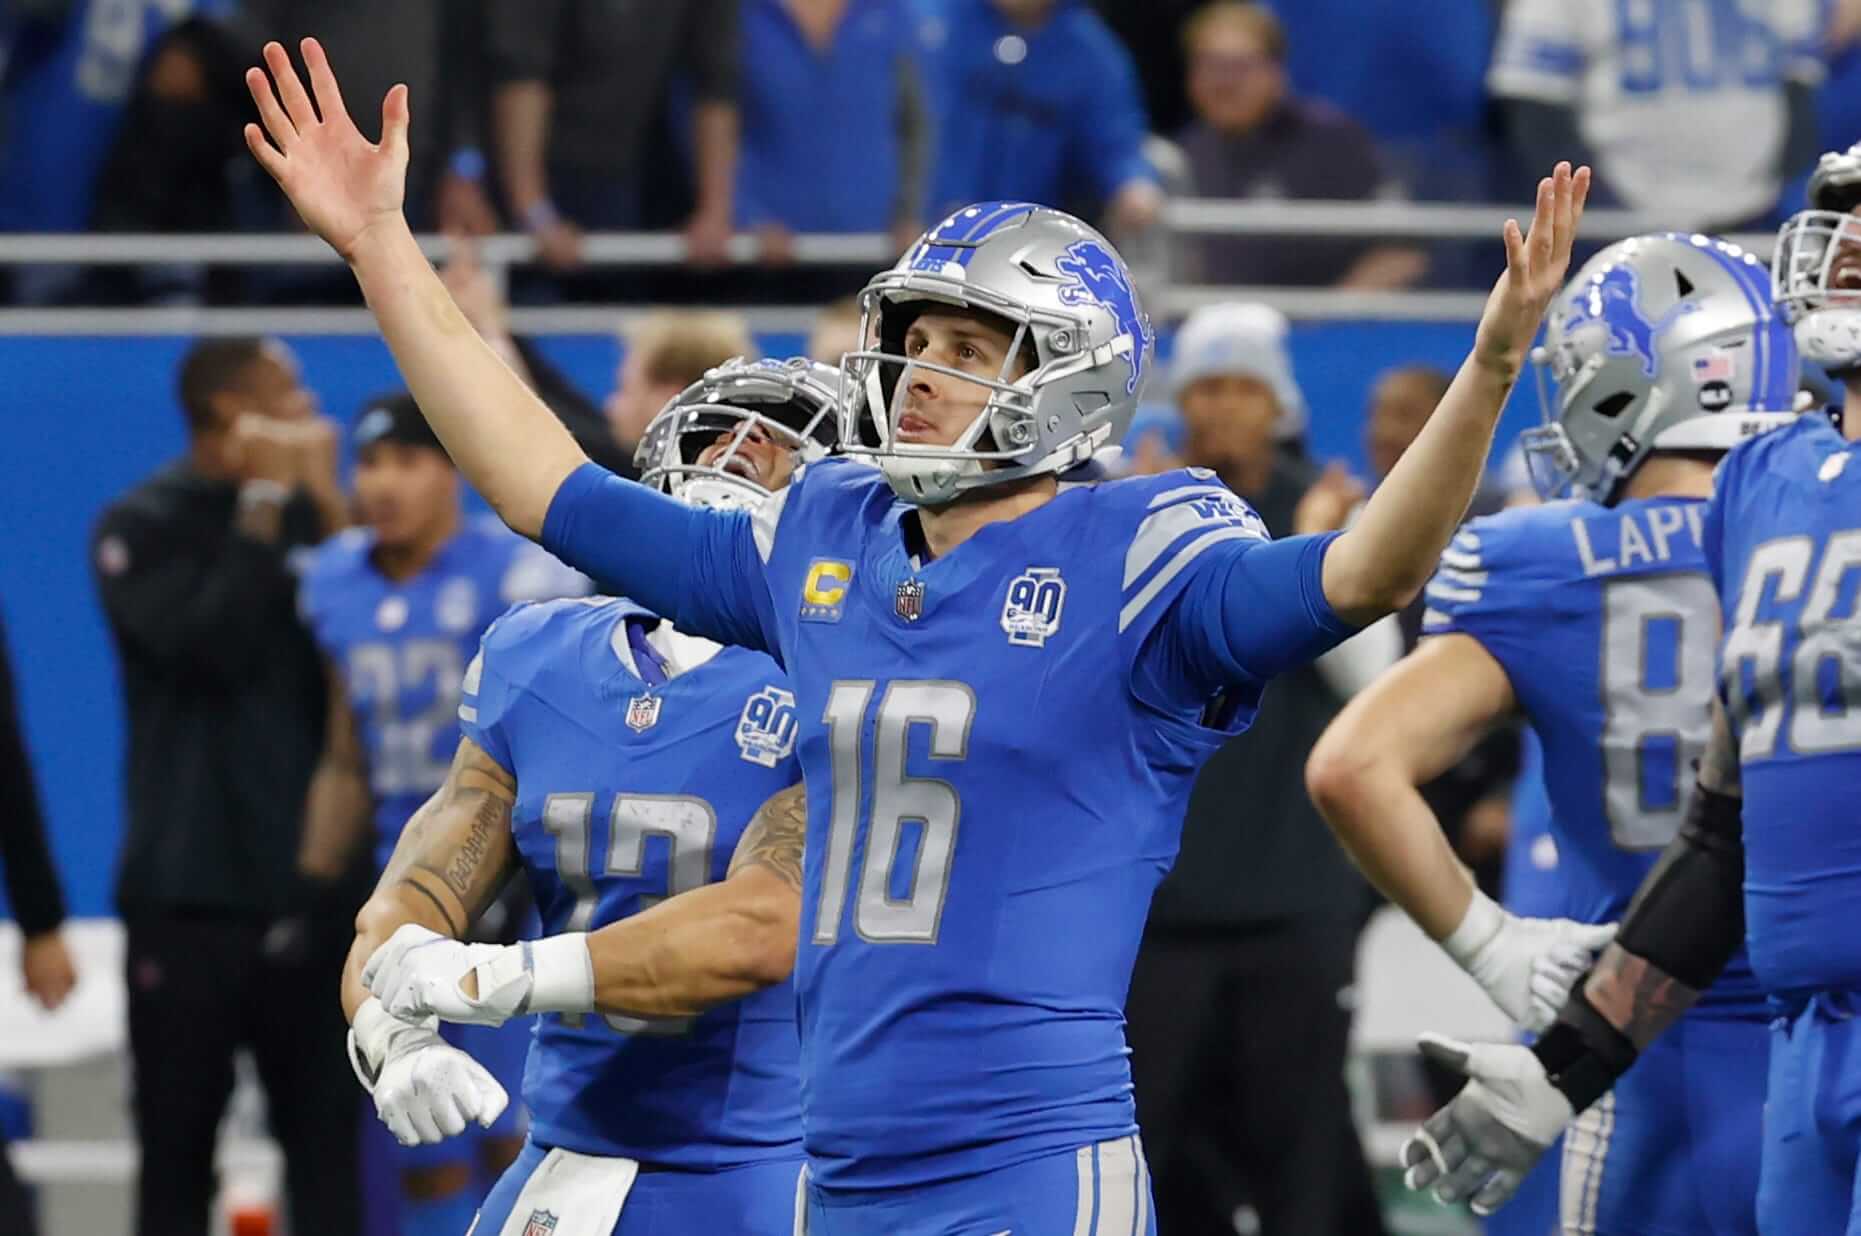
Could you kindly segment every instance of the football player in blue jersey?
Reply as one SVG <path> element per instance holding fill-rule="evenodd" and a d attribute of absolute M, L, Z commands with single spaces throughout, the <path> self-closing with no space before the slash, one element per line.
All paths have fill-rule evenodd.
<path fill-rule="evenodd" d="M 299 606 L 327 662 L 330 686 L 329 733 L 308 794 L 301 865 L 314 877 L 339 877 L 363 838 L 371 834 L 379 865 L 385 865 L 406 821 L 445 778 L 450 750 L 458 744 L 458 695 L 463 672 L 491 619 L 516 600 L 584 591 L 586 582 L 489 518 L 465 519 L 457 474 L 409 396 L 395 395 L 371 401 L 354 429 L 356 501 L 363 524 L 320 546 L 306 571 Z M 402 1162 L 402 1230 L 410 1235 L 461 1230 L 480 1194 L 471 1188 L 478 1165 L 499 1173 L 522 1145 L 514 1107 L 473 1145 L 412 1148 Z M 504 1032 L 460 1027 L 450 1032 L 511 1085 L 517 1084 L 527 1037 L 521 1026 Z"/>
<path fill-rule="evenodd" d="M 1455 1100 L 1429 1120 L 1408 1151 L 1412 1180 L 1444 1197 L 1497 1205 L 1551 1137 L 1611 1090 L 1635 1086 L 1639 1058 L 1661 1051 L 1660 1035 L 1679 1024 L 1742 947 L 1772 1010 L 1755 1223 L 1764 1236 L 1861 1236 L 1861 931 L 1856 930 L 1861 881 L 1861 650 L 1855 638 L 1861 558 L 1861 469 L 1852 466 L 1861 418 L 1810 414 L 1733 449 L 1719 466 L 1701 526 L 1705 565 L 1717 592 L 1723 635 L 1709 738 L 1682 828 L 1635 895 L 1616 939 L 1535 1048 L 1437 1042 L 1433 1047 L 1472 1079 Z M 1861 394 L 1861 148 L 1825 156 L 1809 183 L 1811 208 L 1784 225 L 1773 269 L 1773 294 L 1805 354 L 1841 377 L 1851 405 Z M 1740 1084 L 1716 1073 L 1712 1085 Z"/>
<path fill-rule="evenodd" d="M 549 932 L 601 932 L 637 969 L 598 993 L 605 1015 L 552 1012 L 540 1020 L 522 1092 L 532 1118 L 528 1146 L 488 1197 L 477 1222 L 482 1236 L 524 1236 L 563 1218 L 589 1234 L 788 1233 L 801 1159 L 798 1061 L 790 971 L 795 948 L 803 816 L 793 694 L 770 657 L 689 637 L 627 600 L 603 599 L 519 606 L 493 624 L 467 674 L 459 713 L 464 734 L 446 784 L 404 835 L 389 871 L 360 917 L 347 992 L 358 1048 L 386 1117 L 425 1136 L 450 1134 L 487 1115 L 499 1098 L 474 1071 L 436 1046 L 431 1030 L 391 1015 L 397 1001 L 370 997 L 355 973 L 385 940 L 410 963 L 460 949 L 470 961 L 574 947 L 568 934 L 504 950 L 456 943 L 499 882 L 518 866 L 528 875 Z M 643 478 L 681 501 L 716 509 L 753 509 L 786 483 L 797 462 L 822 456 L 837 429 L 837 371 L 799 360 L 730 363 L 681 393 L 650 425 L 637 457 Z M 595 992 L 557 993 L 539 984 L 531 1008 L 593 1008 Z M 585 949 L 565 977 L 579 989 L 590 979 Z"/>
<path fill-rule="evenodd" d="M 1347 706 L 1312 754 L 1309 785 L 1340 838 L 1378 885 L 1478 979 L 1502 951 L 1512 918 L 1478 892 L 1452 853 L 1417 788 L 1457 761 L 1486 730 L 1521 712 L 1540 736 L 1566 912 L 1585 923 L 1612 925 L 1683 820 L 1692 766 L 1705 744 L 1720 619 L 1701 536 L 1714 463 L 1742 439 L 1792 422 L 1799 366 L 1790 328 L 1770 307 L 1768 269 L 1740 248 L 1702 236 L 1649 235 L 1609 245 L 1580 271 L 1550 313 L 1544 353 L 1558 388 L 1545 425 L 1524 438 L 1543 495 L 1576 499 L 1510 510 L 1474 521 L 1458 534 L 1425 592 L 1424 645 Z M 1564 1142 L 1562 1230 L 1612 1236 L 1753 1232 L 1768 1007 L 1747 963 L 1737 957 L 1681 1027 L 1652 1048 L 1613 1095 L 1580 1118 Z M 1591 955 L 1573 949 L 1556 972 L 1538 976 L 1530 1028 L 1547 1029 Z M 1599 949 L 1613 932 L 1602 925 L 1587 943 Z"/>
<path fill-rule="evenodd" d="M 1436 414 L 1348 531 L 1271 543 L 1255 513 L 1204 471 L 1092 484 L 1075 472 L 1127 428 L 1151 354 L 1151 329 L 1125 265 L 1105 239 L 1068 214 L 1024 203 L 978 204 L 943 220 L 861 296 L 872 347 L 843 359 L 842 449 L 854 457 L 813 463 L 755 513 L 695 510 L 591 466 L 545 410 L 464 327 L 401 217 L 407 99 L 398 88 L 384 102 L 383 142 L 368 144 L 347 116 L 322 49 L 303 42 L 321 114 L 277 44 L 248 76 L 264 123 L 247 140 L 305 217 L 352 265 L 402 369 L 447 448 L 506 521 L 689 632 L 768 652 L 786 668 L 795 696 L 809 823 L 795 976 L 808 1180 L 798 1199 L 808 1232 L 1102 1232 L 1153 1231 L 1120 1014 L 1150 895 L 1172 858 L 1194 772 L 1213 749 L 1252 720 L 1267 681 L 1418 595 L 1477 485 L 1495 424 L 1545 307 L 1562 283 L 1589 176 L 1562 164 L 1541 183 L 1531 230 L 1506 225 L 1507 260 L 1465 362 Z M 587 995 L 590 947 L 572 934 L 567 948 L 530 949 L 515 986 L 534 1010 L 540 993 Z M 411 986 L 456 987 L 456 955 L 439 959 Z"/>

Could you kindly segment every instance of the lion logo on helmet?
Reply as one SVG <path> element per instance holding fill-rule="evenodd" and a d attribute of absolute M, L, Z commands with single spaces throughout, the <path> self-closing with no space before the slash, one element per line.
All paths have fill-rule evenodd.
<path fill-rule="evenodd" d="M 1058 290 L 1061 302 L 1068 305 L 1097 304 L 1111 313 L 1121 333 L 1128 334 L 1133 341 L 1130 359 L 1131 374 L 1126 387 L 1127 396 L 1135 393 L 1153 344 L 1153 331 L 1123 263 L 1106 245 L 1094 240 L 1081 240 L 1070 244 L 1056 262 L 1056 268 L 1070 280 Z"/>
<path fill-rule="evenodd" d="M 1599 273 L 1581 290 L 1565 322 L 1565 332 L 1568 337 L 1586 327 L 1598 325 L 1607 330 L 1606 354 L 1613 356 L 1640 357 L 1644 376 L 1653 377 L 1658 372 L 1659 360 L 1655 342 L 1679 317 L 1699 307 L 1691 300 L 1681 301 L 1655 320 L 1650 320 L 1639 306 L 1640 284 L 1636 268 L 1620 262 Z"/>

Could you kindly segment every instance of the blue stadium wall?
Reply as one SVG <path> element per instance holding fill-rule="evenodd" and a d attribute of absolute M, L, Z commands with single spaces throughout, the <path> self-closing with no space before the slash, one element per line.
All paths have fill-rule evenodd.
<path fill-rule="evenodd" d="M 174 368 L 187 341 L 175 338 L 0 339 L 0 363 L 9 432 L 0 460 L 0 511 L 4 511 L 4 551 L 0 553 L 0 602 L 19 679 L 29 743 L 53 834 L 53 845 L 74 914 L 107 915 L 121 827 L 122 716 L 116 665 L 86 560 L 88 535 L 103 505 L 183 449 L 182 423 L 173 395 Z M 1291 340 L 1296 371 L 1313 412 L 1310 440 L 1315 457 L 1345 459 L 1362 470 L 1361 416 L 1372 381 L 1386 367 L 1414 362 L 1456 368 L 1472 338 L 1464 325 L 1351 323 L 1298 326 Z M 320 337 L 290 340 L 325 411 L 347 420 L 362 400 L 397 383 L 389 355 L 378 339 Z M 544 340 L 545 351 L 585 390 L 598 398 L 610 388 L 618 353 L 610 337 L 578 336 Z M 1501 448 L 1538 415 L 1530 393 L 1515 399 L 1501 424 Z M 769 336 L 760 341 L 767 355 L 798 349 L 795 337 Z"/>

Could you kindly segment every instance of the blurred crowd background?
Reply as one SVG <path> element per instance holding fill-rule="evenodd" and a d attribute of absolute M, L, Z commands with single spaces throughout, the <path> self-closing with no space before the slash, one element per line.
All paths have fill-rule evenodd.
<path fill-rule="evenodd" d="M 225 618 L 261 665 L 292 663 L 293 707 L 258 725 L 227 725 L 254 752 L 292 743 L 300 782 L 314 761 L 323 718 L 315 654 L 284 597 L 323 537 L 366 514 L 353 505 L 354 422 L 397 383 L 384 347 L 355 310 L 354 282 L 303 230 L 248 155 L 243 71 L 265 41 L 315 34 L 366 132 L 397 81 L 412 87 L 408 210 L 420 231 L 444 233 L 448 284 L 476 328 L 532 383 L 594 458 L 623 474 L 651 414 L 708 368 L 732 356 L 808 354 L 830 362 L 859 344 L 851 295 L 925 227 L 970 200 L 1024 199 L 1072 209 L 1099 224 L 1132 260 L 1160 326 L 1160 363 L 1119 466 L 1136 472 L 1206 465 L 1284 534 L 1341 527 L 1419 432 L 1470 340 L 1481 295 L 1502 261 L 1498 208 L 1524 213 L 1533 184 L 1558 158 L 1592 163 L 1598 175 L 1581 258 L 1612 238 L 1658 228 L 1764 235 L 1800 203 L 1818 152 L 1861 139 L 1861 0 L 0 0 L 0 587 L 14 677 L 0 677 L 0 849 L 29 1007 L 0 974 L 0 1068 L 24 1069 L 0 1121 L 39 1186 L 47 1236 L 169 1236 L 94 1187 L 135 1180 L 131 1141 L 146 1155 L 179 1135 L 162 1114 L 189 1079 L 165 1056 L 137 1054 L 135 1084 L 96 1062 L 152 1051 L 124 1030 L 153 987 L 124 955 L 120 919 L 193 922 L 199 886 L 242 882 L 219 852 L 192 869 L 191 847 L 246 831 L 292 853 L 305 789 L 287 775 L 249 813 L 186 836 L 124 826 L 139 796 L 160 798 L 166 780 L 124 778 L 126 701 L 151 679 L 186 692 L 237 649 L 213 615 L 245 615 L 238 592 L 125 601 L 130 561 L 112 530 L 163 479 L 224 459 L 223 486 L 259 480 L 301 499 L 303 523 L 250 561 L 274 623 L 263 634 Z M 1191 805 L 1177 871 L 1157 896 L 1128 1011 L 1140 1115 L 1170 1236 L 1233 1231 L 1269 1236 L 1473 1230 L 1426 1204 L 1406 1204 L 1387 1169 L 1392 1125 L 1427 1112 L 1437 1095 L 1384 1008 L 1378 1029 L 1355 1017 L 1365 988 L 1396 989 L 1440 1011 L 1425 949 L 1365 936 L 1377 905 L 1312 808 L 1299 769 L 1317 736 L 1353 691 L 1415 644 L 1415 614 L 1378 627 L 1270 692 L 1257 726 L 1210 763 Z M 1562 907 L 1530 735 L 1496 733 L 1429 798 L 1487 888 L 1531 913 Z M 307 1097 L 241 1065 L 225 1144 L 263 1143 Z M 298 889 L 247 885 L 230 914 L 254 939 L 329 912 L 342 945 L 343 906 L 306 908 Z M 1527 383 L 1507 413 L 1478 514 L 1531 498 L 1506 446 L 1538 414 Z M 278 1174 L 217 1177 L 216 1232 L 254 1194 L 276 1226 Z M 230 496 L 224 512 L 161 548 L 179 559 L 243 535 Z M 365 1231 L 393 1231 L 393 1184 L 363 1175 Z M 368 1115 L 341 1066 L 299 1077 Z M 1546 1236 L 1544 1208 L 1510 1210 L 1492 1231 Z M 0 1173 L 0 1235 L 32 1209 Z"/>

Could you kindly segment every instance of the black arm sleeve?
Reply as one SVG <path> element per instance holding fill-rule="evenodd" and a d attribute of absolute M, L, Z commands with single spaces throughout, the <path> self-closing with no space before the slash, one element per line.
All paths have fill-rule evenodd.
<path fill-rule="evenodd" d="M 1712 792 L 1697 784 L 1680 831 L 1640 886 L 1623 919 L 1615 943 L 1697 991 L 1711 984 L 1736 952 L 1744 936 L 1743 894 L 1744 858 L 1741 827 L 1741 798 Z"/>
<path fill-rule="evenodd" d="M 1736 951 L 1744 935 L 1742 883 L 1744 872 L 1740 799 L 1696 786 L 1679 832 L 1640 886 L 1623 919 L 1614 944 L 1695 991 L 1711 985 Z M 1631 1041 L 1592 1006 L 1583 992 L 1588 978 L 1578 983 L 1555 1025 L 1533 1047 L 1554 1083 L 1579 1111 L 1595 1101 L 1633 1062 L 1637 1053 Z"/>
<path fill-rule="evenodd" d="M 291 605 L 296 585 L 280 549 L 227 529 L 215 544 L 199 545 L 162 526 L 155 520 L 120 510 L 105 514 L 93 550 L 104 609 L 117 636 L 138 654 L 231 678 L 274 650 L 277 607 Z"/>
<path fill-rule="evenodd" d="M 66 914 L 51 856 L 35 784 L 31 772 L 19 718 L 9 657 L 0 631 L 0 866 L 3 870 L 8 898 L 23 935 L 30 937 L 57 928 Z"/>

